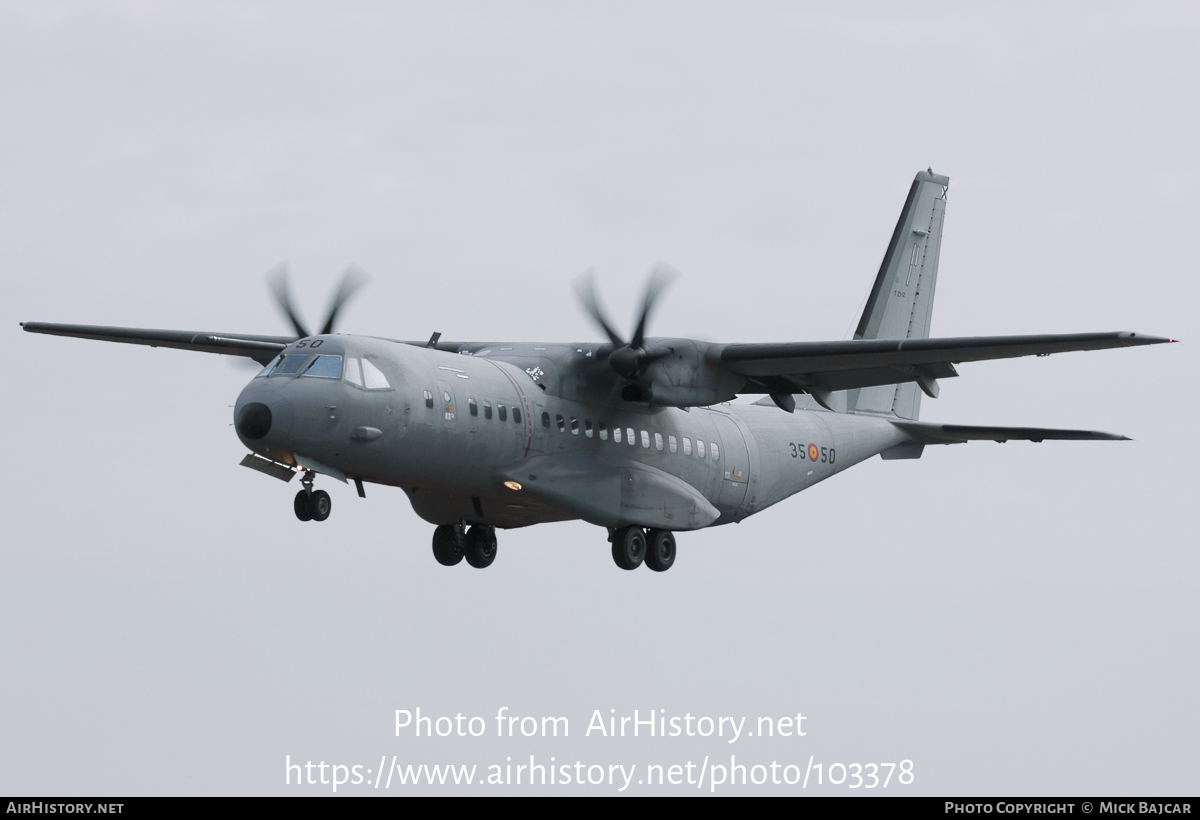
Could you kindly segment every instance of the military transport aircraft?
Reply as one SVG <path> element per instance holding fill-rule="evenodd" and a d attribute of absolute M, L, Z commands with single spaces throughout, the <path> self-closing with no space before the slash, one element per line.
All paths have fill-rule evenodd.
<path fill-rule="evenodd" d="M 919 459 L 925 446 L 977 440 L 1125 439 L 1118 435 L 1091 431 L 951 425 L 918 421 L 921 396 L 937 397 L 940 379 L 956 376 L 955 363 L 1161 343 L 1174 340 L 1126 332 L 992 337 L 929 338 L 948 181 L 930 169 L 915 176 L 852 340 L 769 344 L 729 344 L 646 336 L 649 314 L 674 272 L 659 264 L 650 277 L 631 339 L 619 335 L 599 307 L 590 271 L 575 281 L 581 302 L 608 339 L 606 343 L 489 342 L 405 341 L 333 333 L 337 314 L 365 277 L 353 267 L 342 281 L 320 332 L 310 334 L 292 306 L 285 270 L 270 277 L 278 302 L 295 329 L 294 337 L 26 323 L 25 331 L 248 357 L 266 366 L 237 397 L 234 428 L 250 452 L 241 464 L 284 481 L 302 477 L 293 510 L 301 521 L 324 521 L 332 509 L 328 492 L 313 489 L 316 474 L 355 484 L 360 497 L 367 482 L 401 487 L 418 515 L 435 526 L 432 552 L 439 563 L 487 567 L 497 555 L 496 530 L 578 518 L 607 529 L 614 561 L 623 569 L 670 569 L 677 553 L 674 533 L 739 521 L 877 454 L 886 459 Z M 764 395 L 751 405 L 728 403 L 746 393 Z"/>

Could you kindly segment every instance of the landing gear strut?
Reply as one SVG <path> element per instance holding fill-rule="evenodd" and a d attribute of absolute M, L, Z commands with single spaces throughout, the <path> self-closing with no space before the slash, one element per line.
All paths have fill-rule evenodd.
<path fill-rule="evenodd" d="M 324 521 L 329 517 L 331 510 L 331 499 L 328 493 L 322 490 L 313 491 L 313 481 L 314 477 L 312 471 L 306 471 L 301 480 L 303 487 L 296 496 L 294 502 L 294 511 L 298 519 L 302 521 Z"/>

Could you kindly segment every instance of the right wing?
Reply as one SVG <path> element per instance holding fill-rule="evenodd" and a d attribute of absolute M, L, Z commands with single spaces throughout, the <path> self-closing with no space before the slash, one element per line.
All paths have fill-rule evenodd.
<path fill-rule="evenodd" d="M 20 324 L 28 332 L 179 349 L 246 357 L 265 365 L 287 346 L 300 338 L 295 336 L 273 336 L 151 329 L 27 322 Z"/>

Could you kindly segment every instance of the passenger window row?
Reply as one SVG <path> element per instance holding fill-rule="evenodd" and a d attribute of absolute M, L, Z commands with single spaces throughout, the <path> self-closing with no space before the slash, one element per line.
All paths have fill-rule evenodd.
<path fill-rule="evenodd" d="M 634 428 L 625 428 L 624 435 L 620 426 L 609 429 L 606 422 L 599 422 L 595 427 L 590 419 L 584 419 L 581 427 L 586 438 L 598 437 L 602 441 L 608 441 L 611 433 L 613 443 L 621 443 L 623 438 L 632 446 L 636 447 L 639 440 L 643 449 L 649 449 L 651 445 L 651 434 L 645 430 L 640 430 L 640 438 Z M 554 422 L 559 432 L 565 433 L 569 430 L 572 435 L 578 435 L 581 429 L 580 420 L 576 417 L 567 418 L 560 414 L 556 414 Z M 688 437 L 682 437 L 683 454 L 702 459 L 706 457 L 706 446 L 703 440 L 697 439 L 693 450 L 693 441 Z M 679 439 L 673 434 L 667 434 L 665 445 L 671 454 L 679 451 Z M 653 435 L 654 448 L 658 451 L 664 451 L 664 435 L 656 431 Z M 720 460 L 719 446 L 714 442 L 709 442 L 708 451 L 715 462 Z M 551 428 L 551 418 L 548 412 L 543 411 L 541 415 L 543 428 Z"/>
<path fill-rule="evenodd" d="M 497 403 L 495 407 L 495 414 L 501 422 L 507 421 L 509 410 L 504 403 Z M 470 416 L 477 417 L 479 414 L 479 404 L 475 398 L 468 398 L 468 405 Z M 493 407 L 491 401 L 485 400 L 483 403 L 483 414 L 485 419 L 493 419 Z M 511 409 L 512 420 L 516 423 L 521 423 L 522 417 L 520 408 L 514 406 Z"/>

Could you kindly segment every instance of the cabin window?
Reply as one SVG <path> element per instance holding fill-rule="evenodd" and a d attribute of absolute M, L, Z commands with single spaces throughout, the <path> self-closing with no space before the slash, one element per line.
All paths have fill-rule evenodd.
<path fill-rule="evenodd" d="M 657 451 L 662 451 L 664 447 L 663 437 L 661 433 L 656 432 L 654 435 L 655 444 Z"/>
<path fill-rule="evenodd" d="M 468 400 L 469 411 L 470 415 L 474 417 L 478 415 L 478 406 L 476 401 L 473 397 Z"/>
<path fill-rule="evenodd" d="M 570 420 L 571 433 L 574 435 L 578 435 L 579 431 L 579 423 L 577 417 L 571 417 Z"/>
<path fill-rule="evenodd" d="M 560 432 L 565 432 L 566 427 L 564 417 L 560 414 L 556 414 L 556 423 L 558 428 Z"/>
<path fill-rule="evenodd" d="M 710 442 L 711 455 L 714 461 L 720 460 L 720 453 L 718 445 L 714 442 Z"/>
<path fill-rule="evenodd" d="M 600 422 L 598 426 L 599 437 L 601 441 L 607 440 L 608 436 L 608 430 L 605 422 Z"/>
<path fill-rule="evenodd" d="M 386 377 L 376 366 L 366 359 L 361 360 L 365 385 L 366 389 L 389 389 L 390 385 Z"/>
<path fill-rule="evenodd" d="M 643 429 L 641 432 L 641 437 L 642 447 L 646 449 L 650 448 L 650 440 L 649 433 Z"/>
<path fill-rule="evenodd" d="M 550 416 L 548 412 L 543 411 L 541 415 L 542 419 L 542 423 L 544 428 L 550 428 Z"/>
<path fill-rule="evenodd" d="M 497 408 L 499 420 L 503 422 L 507 420 L 507 410 L 505 405 L 501 403 L 498 403 Z"/>
<path fill-rule="evenodd" d="M 493 410 L 490 401 L 484 401 L 484 415 L 485 419 L 491 419 L 493 416 Z"/>
<path fill-rule="evenodd" d="M 685 456 L 692 456 L 692 444 L 690 438 L 684 436 L 682 440 L 683 446 L 683 452 Z"/>
<path fill-rule="evenodd" d="M 423 393 L 425 403 L 426 408 L 433 408 L 433 395 L 430 391 L 426 390 Z"/>
<path fill-rule="evenodd" d="M 622 431 L 620 427 L 614 427 L 612 432 L 613 436 L 613 441 L 616 443 L 621 443 L 622 439 Z"/>
<path fill-rule="evenodd" d="M 635 432 L 633 428 L 626 428 L 627 439 L 629 446 L 635 446 L 636 443 L 635 438 Z"/>
<path fill-rule="evenodd" d="M 669 451 L 672 453 L 676 453 L 678 450 L 678 443 L 676 437 L 673 435 L 669 435 L 668 440 Z"/>
<path fill-rule="evenodd" d="M 521 423 L 521 410 L 515 406 L 512 410 L 512 415 L 515 423 Z"/>
<path fill-rule="evenodd" d="M 698 439 L 696 443 L 697 451 L 697 458 L 704 458 L 706 454 L 705 449 L 705 443 L 701 440 Z"/>
<path fill-rule="evenodd" d="M 347 381 L 360 387 L 364 386 L 362 376 L 361 366 L 358 359 L 349 357 L 346 361 L 344 376 Z"/>
<path fill-rule="evenodd" d="M 593 438 L 593 426 L 591 420 L 585 420 L 584 424 L 585 436 L 589 438 Z"/>
<path fill-rule="evenodd" d="M 342 355 L 318 355 L 304 370 L 301 375 L 305 376 L 335 379 L 339 379 L 342 374 Z"/>

